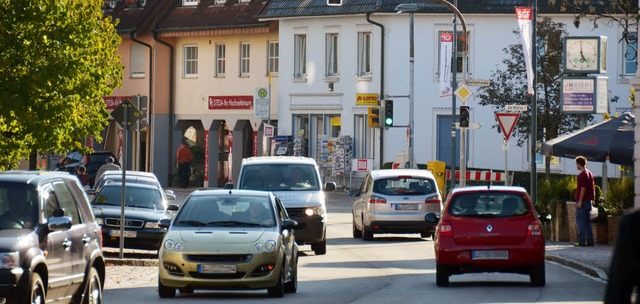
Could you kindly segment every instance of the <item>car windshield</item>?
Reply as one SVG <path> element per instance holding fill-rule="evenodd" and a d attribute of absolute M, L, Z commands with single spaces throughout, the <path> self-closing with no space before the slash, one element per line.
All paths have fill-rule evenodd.
<path fill-rule="evenodd" d="M 144 208 L 149 209 L 164 210 L 162 195 L 159 189 L 136 187 L 132 187 L 126 186 L 126 197 L 125 206 L 128 207 Z M 93 201 L 93 205 L 98 205 L 121 206 L 121 186 L 117 185 L 118 186 L 107 186 L 103 187 Z"/>
<path fill-rule="evenodd" d="M 175 227 L 275 227 L 275 218 L 273 208 L 270 199 L 264 196 L 251 196 L 245 195 L 239 196 L 219 195 L 203 196 L 197 195 L 189 198 L 181 208 L 173 223 Z"/>
<path fill-rule="evenodd" d="M 33 228 L 38 222 L 38 194 L 34 187 L 21 183 L 1 182 L 0 187 L 0 229 L 10 229 Z"/>
<path fill-rule="evenodd" d="M 499 217 L 509 217 L 525 215 L 531 212 L 529 205 L 521 194 L 498 192 L 486 192 L 482 193 L 468 193 L 456 195 L 452 197 L 448 207 L 450 215 L 466 217 L 486 217 L 490 218 Z"/>
<path fill-rule="evenodd" d="M 99 189 L 103 186 L 108 183 L 114 182 L 121 183 L 122 179 L 122 174 L 109 174 L 107 175 L 103 174 L 98 180 L 95 185 L 95 189 Z M 148 185 L 156 187 L 160 187 L 158 181 L 150 178 L 135 176 L 127 176 L 126 179 L 127 183 L 131 183 Z"/>
<path fill-rule="evenodd" d="M 305 164 L 253 164 L 253 165 L 244 165 L 242 177 L 239 184 L 241 189 L 246 189 L 272 191 L 315 191 L 320 190 L 319 182 L 313 165 Z"/>
<path fill-rule="evenodd" d="M 373 192 L 385 195 L 427 195 L 437 193 L 437 188 L 434 180 L 420 177 L 404 177 L 400 176 L 400 177 L 387 178 L 375 180 L 373 187 Z"/>

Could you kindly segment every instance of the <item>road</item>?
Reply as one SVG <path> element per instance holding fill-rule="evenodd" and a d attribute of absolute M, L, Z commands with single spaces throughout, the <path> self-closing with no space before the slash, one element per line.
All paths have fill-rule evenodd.
<path fill-rule="evenodd" d="M 529 286 L 529 276 L 504 274 L 475 274 L 451 276 L 451 287 L 440 288 L 435 285 L 435 266 L 433 243 L 430 239 L 420 239 L 418 235 L 376 235 L 373 242 L 365 242 L 351 237 L 351 198 L 341 193 L 332 193 L 329 200 L 328 250 L 325 256 L 315 256 L 308 246 L 301 246 L 302 253 L 299 263 L 299 293 L 286 295 L 281 299 L 268 298 L 265 291 L 198 291 L 194 294 L 161 301 L 158 297 L 154 277 L 158 272 L 149 271 L 149 279 L 139 283 L 131 282 L 131 288 L 109 289 L 108 283 L 104 293 L 104 303 L 146 303 L 161 302 L 184 303 L 207 303 L 214 300 L 218 303 L 412 303 L 436 302 L 453 303 L 599 303 L 603 297 L 605 283 L 553 263 L 547 263 L 547 285 L 543 289 Z"/>

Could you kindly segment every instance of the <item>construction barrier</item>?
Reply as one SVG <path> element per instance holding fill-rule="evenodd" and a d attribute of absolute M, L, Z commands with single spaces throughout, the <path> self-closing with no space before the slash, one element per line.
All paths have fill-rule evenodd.
<path fill-rule="evenodd" d="M 471 170 L 466 172 L 466 181 L 476 181 L 497 182 L 505 182 L 506 178 L 504 172 L 498 171 L 483 171 Z M 458 180 L 460 179 L 460 172 L 458 169 L 455 173 L 455 179 Z M 446 173 L 447 179 L 451 179 L 451 171 L 447 169 Z"/>

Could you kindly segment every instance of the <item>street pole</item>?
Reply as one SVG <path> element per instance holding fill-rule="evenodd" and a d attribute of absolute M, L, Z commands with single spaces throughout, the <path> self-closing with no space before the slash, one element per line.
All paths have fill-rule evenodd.
<path fill-rule="evenodd" d="M 532 57 L 531 55 L 533 74 L 533 94 L 531 97 L 532 110 L 531 119 L 531 130 L 532 138 L 530 150 L 531 148 L 531 176 L 530 178 L 531 198 L 535 203 L 537 199 L 537 171 L 536 173 L 537 165 L 536 159 L 537 151 L 537 93 L 537 43 L 536 39 L 537 25 L 537 0 L 533 0 L 532 11 L 532 24 L 533 22 L 532 31 Z"/>
<path fill-rule="evenodd" d="M 268 72 L 268 82 L 269 98 L 268 113 L 267 124 L 270 125 L 271 123 L 271 72 Z M 271 138 L 270 136 L 267 140 L 267 156 L 271 155 Z M 273 131 L 275 134 L 275 127 Z M 264 126 L 263 128 L 263 134 L 264 132 Z"/>
<path fill-rule="evenodd" d="M 456 165 L 455 161 L 456 155 L 456 130 L 455 126 L 456 116 L 456 95 L 451 93 L 452 99 L 452 115 L 451 134 L 452 138 L 451 145 L 451 162 L 450 189 L 452 190 L 455 186 L 455 177 Z M 453 32 L 454 38 L 452 43 L 452 47 L 453 53 L 451 67 L 452 71 L 451 88 L 454 92 L 457 88 L 457 16 L 458 15 L 454 14 L 453 23 Z M 454 0 L 453 5 L 457 7 L 457 0 Z"/>
<path fill-rule="evenodd" d="M 508 143 L 506 139 L 503 140 L 503 145 L 505 160 L 504 159 L 505 171 L 505 186 L 509 186 L 510 185 L 508 175 Z"/>
<path fill-rule="evenodd" d="M 119 254 L 119 258 L 123 260 L 124 238 L 125 214 L 126 192 L 126 185 L 127 147 L 128 135 L 129 113 L 129 109 L 130 105 L 128 103 L 124 105 L 124 119 L 123 126 L 124 124 L 123 145 L 123 151 L 121 160 L 122 168 L 121 199 L 120 221 L 119 225 L 120 231 Z"/>
<path fill-rule="evenodd" d="M 415 101 L 414 94 L 415 96 L 414 89 L 414 28 L 414 14 L 413 11 L 410 15 L 410 47 L 409 52 L 410 68 L 409 83 L 410 87 L 409 104 L 409 162 L 409 168 L 415 168 L 414 151 L 414 99 Z"/>
<path fill-rule="evenodd" d="M 461 134 L 460 139 L 461 143 L 460 144 L 460 186 L 462 187 L 466 186 L 466 171 L 467 161 L 466 156 L 467 142 L 467 127 L 461 127 L 460 130 Z M 467 80 L 467 66 L 468 44 L 468 38 L 466 28 L 466 26 L 463 19 L 464 34 L 463 35 L 464 41 L 462 53 L 462 83 L 465 84 Z M 466 106 L 466 100 L 462 100 L 462 106 Z"/>

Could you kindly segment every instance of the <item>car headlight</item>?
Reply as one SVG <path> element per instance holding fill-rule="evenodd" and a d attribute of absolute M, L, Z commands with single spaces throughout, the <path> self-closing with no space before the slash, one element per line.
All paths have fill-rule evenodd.
<path fill-rule="evenodd" d="M 145 227 L 145 228 L 154 229 L 160 229 L 159 223 L 157 222 L 146 222 Z"/>
<path fill-rule="evenodd" d="M 171 250 L 180 252 L 184 250 L 184 246 L 182 243 L 178 242 L 174 242 L 173 240 L 169 239 L 164 242 L 164 248 L 167 250 Z"/>
<path fill-rule="evenodd" d="M 104 222 L 103 218 L 96 218 L 96 223 L 99 225 L 103 225 L 104 223 Z"/>
<path fill-rule="evenodd" d="M 270 240 L 265 243 L 265 247 L 264 248 L 266 252 L 273 252 L 276 248 L 276 242 L 272 240 Z"/>
<path fill-rule="evenodd" d="M 257 243 L 259 244 L 255 244 L 254 249 L 255 247 L 255 251 L 259 253 L 264 251 L 264 245 L 261 243 Z"/>
<path fill-rule="evenodd" d="M 0 261 L 1 265 L 0 268 L 5 269 L 9 269 L 16 268 L 20 266 L 20 263 L 19 252 L 3 252 L 5 253 L 0 253 Z"/>
<path fill-rule="evenodd" d="M 305 209 L 305 215 L 309 216 L 318 215 L 324 216 L 325 212 L 325 211 L 324 207 L 320 206 L 316 206 L 318 207 L 309 207 Z"/>

